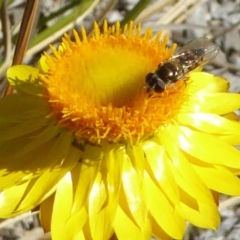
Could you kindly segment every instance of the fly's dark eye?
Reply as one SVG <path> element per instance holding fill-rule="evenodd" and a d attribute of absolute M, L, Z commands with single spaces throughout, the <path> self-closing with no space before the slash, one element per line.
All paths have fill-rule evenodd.
<path fill-rule="evenodd" d="M 154 89 L 155 92 L 160 93 L 164 91 L 165 90 L 165 86 L 164 82 L 160 79 L 159 78 Z"/>
<path fill-rule="evenodd" d="M 165 89 L 165 84 L 157 75 L 153 73 L 149 73 L 148 75 L 147 73 L 146 80 L 145 78 L 147 84 L 149 88 L 154 90 L 155 92 L 160 93 L 164 91 Z"/>
<path fill-rule="evenodd" d="M 154 77 L 155 74 L 153 73 L 148 73 L 145 79 L 146 82 L 149 87 L 153 88 L 155 84 L 156 81 Z"/>

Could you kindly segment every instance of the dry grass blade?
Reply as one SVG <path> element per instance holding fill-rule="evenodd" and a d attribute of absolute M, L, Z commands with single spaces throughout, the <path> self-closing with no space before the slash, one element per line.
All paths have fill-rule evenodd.
<path fill-rule="evenodd" d="M 186 9 L 185 10 L 183 13 L 184 14 L 179 14 L 179 16 L 175 19 L 174 23 L 177 24 L 184 22 L 191 13 L 201 4 L 201 0 L 196 2 L 192 5 L 188 5 L 190 6 Z"/>
<path fill-rule="evenodd" d="M 4 52 L 4 57 L 5 61 L 10 60 L 9 55 L 10 57 L 11 49 L 11 41 L 10 30 L 10 25 L 9 20 L 7 15 L 6 6 L 6 1 L 3 1 L 1 8 L 1 14 L 0 16 L 2 24 L 3 37 L 4 47 L 5 45 Z"/>
<path fill-rule="evenodd" d="M 161 0 L 163 1 L 158 1 L 152 4 L 143 10 L 136 19 L 135 22 L 138 23 L 146 21 L 146 20 L 154 14 L 158 12 L 167 5 L 169 4 L 169 0 Z"/>
<path fill-rule="evenodd" d="M 1 7 L 0 15 L 2 27 L 3 39 L 4 53 L 3 51 L 4 57 L 3 56 L 4 61 L 2 65 L 1 64 L 0 79 L 2 79 L 5 75 L 5 69 L 10 65 L 11 61 L 11 43 L 10 24 L 9 19 L 7 15 L 6 2 L 7 1 L 3 1 Z M 4 83 L 6 82 L 1 80 L 0 85 L 0 96 L 2 96 L 3 95 L 6 83 Z"/>
<path fill-rule="evenodd" d="M 30 1 L 32 0 L 27 0 L 27 1 L 24 13 L 20 30 L 18 38 L 14 55 L 13 60 L 13 65 L 19 64 L 22 63 L 23 58 L 27 47 L 28 42 L 31 32 L 34 21 L 35 16 L 37 7 L 38 5 L 38 0 Z"/>
<path fill-rule="evenodd" d="M 170 10 L 156 22 L 157 26 L 159 24 L 164 24 L 173 23 L 175 19 L 176 19 L 183 14 L 186 13 L 186 10 L 193 5 L 197 5 L 201 3 L 201 0 L 196 2 L 195 0 L 180 0 L 173 6 L 172 6 Z"/>
<path fill-rule="evenodd" d="M 119 1 L 115 0 L 111 0 L 107 2 L 106 3 L 104 7 L 103 9 L 102 7 L 100 14 L 96 15 L 94 19 L 99 25 L 102 25 L 103 22 L 106 18 L 107 13 L 113 9 L 117 3 Z"/>
<path fill-rule="evenodd" d="M 219 210 L 221 211 L 227 208 L 232 207 L 233 207 L 240 204 L 240 197 L 238 196 L 234 196 L 236 197 L 232 197 L 225 200 L 226 201 L 221 202 L 219 206 Z"/>
<path fill-rule="evenodd" d="M 32 28 L 38 4 L 38 0 L 27 0 L 27 1 L 24 13 L 18 38 L 14 54 L 13 61 L 12 65 L 21 64 L 26 50 L 29 38 Z M 10 95 L 13 91 L 12 87 L 9 84 L 6 90 L 5 95 Z"/>

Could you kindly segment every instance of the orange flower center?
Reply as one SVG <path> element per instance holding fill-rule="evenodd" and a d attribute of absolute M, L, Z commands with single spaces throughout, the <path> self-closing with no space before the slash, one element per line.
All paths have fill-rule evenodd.
<path fill-rule="evenodd" d="M 159 42 L 160 34 L 153 40 L 151 40 L 151 31 L 147 30 L 144 36 L 140 36 L 140 27 L 136 27 L 131 24 L 122 31 L 118 23 L 110 29 L 105 21 L 103 33 L 100 33 L 98 26 L 95 24 L 94 35 L 88 40 L 84 29 L 82 29 L 82 41 L 78 34 L 74 31 L 75 42 L 69 39 L 68 34 L 64 36 L 62 45 L 57 50 L 52 47 L 53 55 L 44 55 L 45 62 L 48 67 L 47 71 L 43 72 L 40 76 L 43 81 L 46 88 L 46 97 L 51 105 L 53 113 L 59 125 L 69 128 L 74 132 L 78 141 L 85 140 L 90 142 L 99 144 L 103 141 L 116 142 L 124 141 L 135 142 L 145 139 L 152 135 L 164 124 L 170 123 L 184 100 L 182 96 L 186 85 L 181 81 L 174 85 L 169 87 L 161 94 L 154 93 L 150 94 L 146 91 L 145 84 L 145 78 L 148 73 L 154 71 L 157 67 L 159 63 L 171 57 L 175 48 L 175 45 L 170 48 L 166 48 L 167 37 L 161 42 Z"/>

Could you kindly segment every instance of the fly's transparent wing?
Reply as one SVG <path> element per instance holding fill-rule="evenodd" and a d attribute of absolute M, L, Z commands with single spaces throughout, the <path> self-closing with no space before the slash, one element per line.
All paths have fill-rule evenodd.
<path fill-rule="evenodd" d="M 219 47 L 215 44 L 205 37 L 200 37 L 202 38 L 197 38 L 189 42 L 185 45 L 178 51 L 174 55 L 171 59 L 179 59 L 180 62 L 187 65 L 188 64 L 198 64 L 199 66 L 204 65 L 214 59 L 218 53 L 219 49 Z"/>

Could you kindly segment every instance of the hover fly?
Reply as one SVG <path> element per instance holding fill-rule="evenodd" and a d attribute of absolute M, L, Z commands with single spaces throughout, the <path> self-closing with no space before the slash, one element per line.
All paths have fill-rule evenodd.
<path fill-rule="evenodd" d="M 154 92 L 160 93 L 164 91 L 167 87 L 173 84 L 179 80 L 187 78 L 188 73 L 200 66 L 202 66 L 206 64 L 214 58 L 215 58 L 219 50 L 219 47 L 213 43 L 206 37 L 200 37 L 202 38 L 197 38 L 189 42 L 185 45 L 175 54 L 171 58 L 166 61 L 160 63 L 155 71 L 147 74 L 146 79 L 146 84 L 147 92 L 156 91 Z"/>

